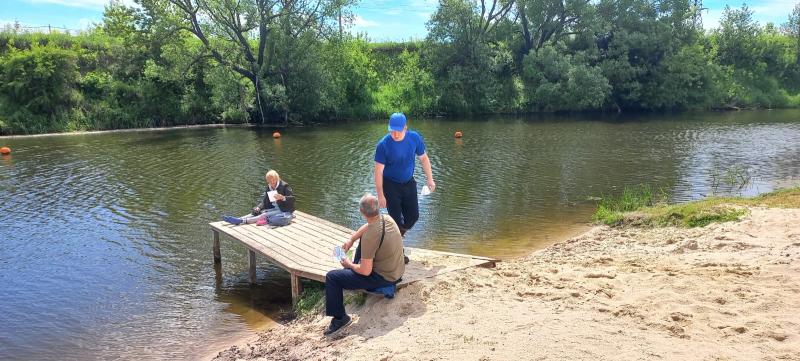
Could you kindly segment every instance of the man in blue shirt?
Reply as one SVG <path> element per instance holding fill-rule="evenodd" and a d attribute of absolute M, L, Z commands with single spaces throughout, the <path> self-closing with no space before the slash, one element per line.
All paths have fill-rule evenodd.
<path fill-rule="evenodd" d="M 414 178 L 415 160 L 417 156 L 421 163 L 427 179 L 427 185 L 432 193 L 435 189 L 435 183 L 433 179 L 431 165 L 423 139 L 417 132 L 408 131 L 406 116 L 401 113 L 395 113 L 390 116 L 388 129 L 390 133 L 383 137 L 377 144 L 375 155 L 375 184 L 380 206 L 387 208 L 389 215 L 394 219 L 403 235 L 415 224 L 419 217 L 419 213 L 416 184 Z"/>

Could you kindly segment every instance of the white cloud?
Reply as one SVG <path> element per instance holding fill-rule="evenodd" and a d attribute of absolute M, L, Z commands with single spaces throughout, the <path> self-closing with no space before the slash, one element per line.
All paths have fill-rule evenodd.
<path fill-rule="evenodd" d="M 95 26 L 98 22 L 97 20 L 88 18 L 82 18 L 78 20 L 78 25 L 81 30 L 83 30 L 91 28 Z"/>
<path fill-rule="evenodd" d="M 764 26 L 767 22 L 772 22 L 777 25 L 786 22 L 796 3 L 795 0 L 766 0 L 755 4 L 748 4 L 748 8 L 753 12 L 753 19 Z M 719 23 L 724 11 L 724 2 L 719 8 L 708 10 L 703 13 L 703 27 L 707 30 L 715 29 L 719 27 Z M 742 2 L 730 1 L 727 4 L 733 9 L 738 9 L 742 7 Z"/>
<path fill-rule="evenodd" d="M 54 4 L 59 5 L 74 7 L 93 9 L 103 9 L 106 5 L 110 3 L 110 0 L 28 0 L 29 2 L 34 3 Z M 130 6 L 135 5 L 135 2 L 132 0 L 123 0 L 122 3 L 123 5 Z"/>
<path fill-rule="evenodd" d="M 784 22 L 788 17 L 796 3 L 792 0 L 770 0 L 754 5 L 748 5 L 750 9 L 754 12 L 754 16 L 758 18 L 783 18 Z"/>
<path fill-rule="evenodd" d="M 711 9 L 713 10 L 708 10 L 702 14 L 702 19 L 703 29 L 710 30 L 718 28 L 723 11 L 723 9 Z"/>
<path fill-rule="evenodd" d="M 435 8 L 438 4 L 438 0 L 412 0 L 411 3 L 412 6 L 421 7 L 431 7 Z"/>
<path fill-rule="evenodd" d="M 379 26 L 379 23 L 374 21 L 368 20 L 364 18 L 359 15 L 355 15 L 354 19 L 353 20 L 353 25 L 356 27 L 362 28 L 375 27 Z"/>

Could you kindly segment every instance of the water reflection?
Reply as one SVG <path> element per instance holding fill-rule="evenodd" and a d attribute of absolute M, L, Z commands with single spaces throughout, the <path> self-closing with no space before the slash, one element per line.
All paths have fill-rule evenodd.
<path fill-rule="evenodd" d="M 271 324 L 271 318 L 289 305 L 289 276 L 265 262 L 259 263 L 259 285 L 248 285 L 246 249 L 222 237 L 222 268 L 213 267 L 209 223 L 225 213 L 240 214 L 254 206 L 264 185 L 263 174 L 269 168 L 277 169 L 296 191 L 298 208 L 354 229 L 361 221 L 355 207 L 361 194 L 373 191 L 372 174 L 374 145 L 386 130 L 383 120 L 319 128 L 292 128 L 275 140 L 270 132 L 239 128 L 121 133 L 5 140 L 16 152 L 0 159 L 0 214 L 6 215 L 0 227 L 0 346 L 0 359 L 79 358 L 183 358 L 212 351 L 222 342 Z M 700 198 L 716 190 L 711 176 L 737 164 L 752 174 L 752 185 L 742 191 L 745 195 L 797 184 L 800 179 L 800 111 L 773 111 L 769 112 L 709 113 L 591 120 L 559 117 L 429 120 L 411 119 L 411 125 L 425 137 L 436 177 L 437 191 L 421 200 L 421 220 L 406 238 L 407 245 L 506 258 L 521 255 L 583 230 L 593 209 L 592 197 L 619 192 L 624 186 L 646 183 L 667 187 L 678 201 Z M 454 130 L 462 130 L 464 138 L 454 139 Z"/>

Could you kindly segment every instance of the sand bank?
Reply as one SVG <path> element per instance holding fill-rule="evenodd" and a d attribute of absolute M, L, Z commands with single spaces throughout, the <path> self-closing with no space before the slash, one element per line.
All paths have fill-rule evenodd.
<path fill-rule="evenodd" d="M 333 339 L 321 336 L 330 319 L 321 316 L 290 321 L 218 354 L 217 360 L 515 360 L 611 360 L 800 360 L 800 209 L 751 208 L 743 220 L 697 228 L 623 228 L 595 227 L 583 234 L 521 258 L 503 262 L 493 269 L 475 268 L 419 282 L 400 291 L 393 301 L 370 295 L 364 306 L 347 310 L 356 316 L 354 323 Z"/>

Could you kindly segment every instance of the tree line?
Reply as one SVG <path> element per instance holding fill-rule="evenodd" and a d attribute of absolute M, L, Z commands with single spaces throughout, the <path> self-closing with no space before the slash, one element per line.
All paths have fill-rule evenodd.
<path fill-rule="evenodd" d="M 796 107 L 800 104 L 800 3 L 783 24 L 758 24 L 747 6 L 725 9 L 717 29 L 703 31 L 701 6 L 695 0 L 441 0 L 427 23 L 428 35 L 424 40 L 392 43 L 376 43 L 341 30 L 351 17 L 355 0 L 137 0 L 137 7 L 113 2 L 105 8 L 103 22 L 77 35 L 20 32 L 10 26 L 0 33 L 0 134 L 15 134 L 214 123 L 298 124 L 378 117 L 400 110 L 413 116 L 503 113 L 601 111 L 605 112 Z"/>

